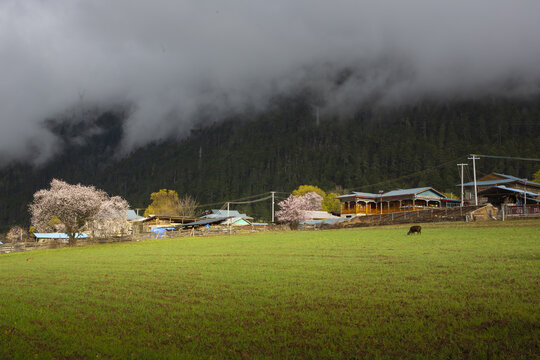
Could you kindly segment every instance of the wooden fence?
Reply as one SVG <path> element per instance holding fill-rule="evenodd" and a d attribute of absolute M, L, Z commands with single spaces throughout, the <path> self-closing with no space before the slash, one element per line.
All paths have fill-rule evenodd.
<path fill-rule="evenodd" d="M 230 228 L 226 226 L 218 226 L 214 227 L 174 231 L 168 231 L 161 235 L 151 232 L 139 233 L 123 237 L 78 239 L 75 246 L 83 246 L 99 244 L 127 242 L 146 240 L 150 240 L 158 238 L 168 238 L 191 237 L 211 236 L 233 234 L 244 234 L 271 230 L 275 231 L 291 229 L 286 225 L 272 225 L 263 227 L 255 226 L 233 226 Z M 69 244 L 58 240 L 53 240 L 42 243 L 32 241 L 24 242 L 11 243 L 0 245 L 0 254 L 38 250 L 51 249 L 69 247 Z"/>
<path fill-rule="evenodd" d="M 488 220 L 488 210 L 485 204 L 477 206 L 452 207 L 446 208 L 435 208 L 420 210 L 405 212 L 393 213 L 378 215 L 370 215 L 357 217 L 347 221 L 338 224 L 331 227 L 341 228 L 358 227 L 397 224 L 417 223 L 440 222 L 472 221 L 482 219 Z M 480 214 L 477 211 L 486 207 L 486 215 Z"/>
<path fill-rule="evenodd" d="M 504 210 L 505 216 L 540 216 L 540 204 L 529 204 L 525 205 L 505 205 Z"/>

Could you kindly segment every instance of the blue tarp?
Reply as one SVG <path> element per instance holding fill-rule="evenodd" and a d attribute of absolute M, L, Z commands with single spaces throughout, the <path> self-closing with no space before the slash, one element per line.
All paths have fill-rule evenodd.
<path fill-rule="evenodd" d="M 160 228 L 155 228 L 151 230 L 151 232 L 155 233 L 155 237 L 158 238 L 163 237 L 165 234 L 167 230 L 173 230 L 176 228 L 172 227 L 158 227 Z"/>
<path fill-rule="evenodd" d="M 64 233 L 33 233 L 33 234 L 36 238 L 43 239 L 69 239 L 68 235 Z M 79 239 L 86 238 L 90 237 L 87 234 L 83 233 L 76 233 L 74 237 Z"/>

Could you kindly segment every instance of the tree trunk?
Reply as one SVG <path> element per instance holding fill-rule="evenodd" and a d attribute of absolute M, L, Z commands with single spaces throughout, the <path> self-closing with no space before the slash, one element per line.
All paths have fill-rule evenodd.
<path fill-rule="evenodd" d="M 76 237 L 75 237 L 77 233 L 72 231 L 71 229 L 66 229 L 66 234 L 68 235 L 69 239 L 69 246 L 73 246 L 75 245 L 77 241 Z"/>

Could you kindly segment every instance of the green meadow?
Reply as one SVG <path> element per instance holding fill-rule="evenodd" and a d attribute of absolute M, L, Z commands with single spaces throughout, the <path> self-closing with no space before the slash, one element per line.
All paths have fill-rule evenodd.
<path fill-rule="evenodd" d="M 422 234 L 407 236 L 406 226 L 318 231 L 273 232 L 245 235 L 151 240 L 131 243 L 99 245 L 0 255 L 0 359 L 50 358 L 65 359 L 93 358 L 144 359 L 180 358 L 191 359 L 255 359 L 264 358 L 351 359 L 374 358 L 453 359 L 531 359 L 540 357 L 540 220 L 483 224 L 424 224 Z"/>

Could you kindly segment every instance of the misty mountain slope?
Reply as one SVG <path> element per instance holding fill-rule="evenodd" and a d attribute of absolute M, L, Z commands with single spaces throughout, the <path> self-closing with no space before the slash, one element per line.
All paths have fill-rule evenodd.
<path fill-rule="evenodd" d="M 149 194 L 161 188 L 175 189 L 181 194 L 192 194 L 201 203 L 212 203 L 275 190 L 287 192 L 302 184 L 315 184 L 327 190 L 339 188 L 369 191 L 388 190 L 392 188 L 430 185 L 442 190 L 457 193 L 458 174 L 456 161 L 463 162 L 469 153 L 538 157 L 540 152 L 540 100 L 489 100 L 446 103 L 425 102 L 407 106 L 371 109 L 365 108 L 344 121 L 329 113 L 321 113 L 319 126 L 312 107 L 303 96 L 276 99 L 267 110 L 256 115 L 233 117 L 226 121 L 201 127 L 183 141 L 169 141 L 148 145 L 119 160 L 117 156 L 123 135 L 123 115 L 109 111 L 93 119 L 90 124 L 50 123 L 51 131 L 64 140 L 63 151 L 47 164 L 39 168 L 18 164 L 0 170 L 0 225 L 4 231 L 13 224 L 28 225 L 27 205 L 35 191 L 46 186 L 54 176 L 72 183 L 92 184 L 112 194 L 124 196 L 133 207 L 146 207 L 149 201 Z M 528 178 L 536 169 L 537 163 L 482 159 L 478 163 L 479 175 L 495 170 Z M 270 213 L 268 203 L 243 208 L 257 217 L 267 217 Z M 382 184 L 378 183 L 417 172 L 422 173 Z"/>

